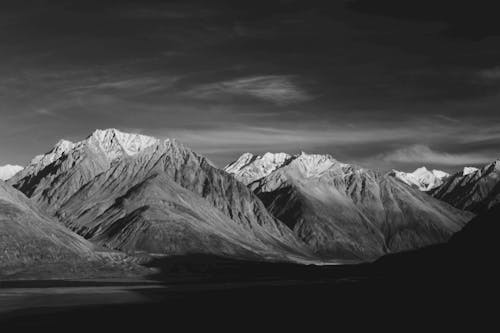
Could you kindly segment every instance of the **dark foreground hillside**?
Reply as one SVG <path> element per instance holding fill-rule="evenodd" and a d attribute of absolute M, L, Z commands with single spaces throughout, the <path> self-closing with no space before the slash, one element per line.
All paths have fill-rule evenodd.
<path fill-rule="evenodd" d="M 346 266 L 310 266 L 241 262 L 212 257 L 180 257 L 154 263 L 161 271 L 150 279 L 156 281 L 93 281 L 79 282 L 63 281 L 4 282 L 0 289 L 0 312 L 1 329 L 25 329 L 31 331 L 43 329 L 54 331 L 120 332 L 131 331 L 177 332 L 195 328 L 204 331 L 278 331 L 299 330 L 307 332 L 340 330 L 347 326 L 350 330 L 362 328 L 372 331 L 389 330 L 400 331 L 448 329 L 459 324 L 462 328 L 480 331 L 496 318 L 497 282 L 496 241 L 500 211 L 500 207 L 475 219 L 446 245 L 386 257 L 373 264 Z M 58 292 L 24 299 L 31 305 L 23 304 L 9 308 L 4 303 L 9 290 L 37 290 L 50 287 Z"/>

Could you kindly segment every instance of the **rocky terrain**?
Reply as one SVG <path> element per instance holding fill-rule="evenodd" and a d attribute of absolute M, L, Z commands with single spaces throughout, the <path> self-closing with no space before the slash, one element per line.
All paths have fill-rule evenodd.
<path fill-rule="evenodd" d="M 461 172 L 456 173 L 450 177 L 440 186 L 430 192 L 434 197 L 450 204 L 460 209 L 471 211 L 475 213 L 485 212 L 489 209 L 500 203 L 500 160 L 495 161 L 486 165 L 480 169 L 472 168 L 466 168 Z"/>
<path fill-rule="evenodd" d="M 403 183 L 390 175 L 382 175 L 370 170 L 339 162 L 329 155 L 311 155 L 303 153 L 288 158 L 287 162 L 259 179 L 255 179 L 248 185 L 261 199 L 272 214 L 282 221 L 319 256 L 324 257 L 371 259 L 387 253 L 413 249 L 446 241 L 455 232 L 461 229 L 472 216 Z M 257 157 L 249 162 L 234 162 L 225 170 L 233 173 L 236 178 L 248 181 L 248 173 L 259 168 L 251 164 L 261 165 L 263 157 Z M 235 172 L 234 165 L 244 165 Z M 242 159 L 248 161 L 248 155 L 243 155 Z M 270 160 L 269 154 L 265 154 L 266 160 Z"/>

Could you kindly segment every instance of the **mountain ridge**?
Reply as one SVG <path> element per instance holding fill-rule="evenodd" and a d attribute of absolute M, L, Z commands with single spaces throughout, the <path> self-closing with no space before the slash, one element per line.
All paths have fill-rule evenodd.
<path fill-rule="evenodd" d="M 433 196 L 450 204 L 460 209 L 471 211 L 475 213 L 485 212 L 500 202 L 500 158 L 478 169 L 476 168 L 464 168 L 464 170 L 455 174 L 450 177 L 440 186 L 434 189 L 430 192 Z"/>

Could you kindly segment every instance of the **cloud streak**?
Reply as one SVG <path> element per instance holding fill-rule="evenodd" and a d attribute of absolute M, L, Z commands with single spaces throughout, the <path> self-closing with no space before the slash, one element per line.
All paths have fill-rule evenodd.
<path fill-rule="evenodd" d="M 380 155 L 381 159 L 388 162 L 406 163 L 437 164 L 451 166 L 483 164 L 489 162 L 494 158 L 488 154 L 476 153 L 470 153 L 452 154 L 444 152 L 438 152 L 425 145 L 414 145 L 406 147 L 384 154 Z"/>
<path fill-rule="evenodd" d="M 268 75 L 266 76 L 255 76 L 236 79 L 232 80 L 200 85 L 185 93 L 189 96 L 204 99 L 215 99 L 230 95 L 237 96 L 250 96 L 259 99 L 271 102 L 278 105 L 286 105 L 311 100 L 313 97 L 295 83 L 293 77 L 289 75 Z"/>
<path fill-rule="evenodd" d="M 377 142 L 391 141 L 395 139 L 406 139 L 412 136 L 411 130 L 401 128 L 396 128 L 392 129 L 386 128 L 371 129 L 365 128 L 340 128 L 336 127 L 320 128 L 316 126 L 309 129 L 305 128 L 299 129 L 284 129 L 272 127 L 246 126 L 233 127 L 231 128 L 219 127 L 210 129 L 180 130 L 168 130 L 168 135 L 176 138 L 189 144 L 201 147 L 221 149 L 225 150 L 237 147 L 253 147 L 257 149 L 268 147 L 279 147 L 288 146 L 291 148 L 301 145 L 313 146 L 314 145 L 326 145 L 330 144 L 341 145 L 363 144 Z"/>
<path fill-rule="evenodd" d="M 485 69 L 479 72 L 479 75 L 480 77 L 485 79 L 496 80 L 500 79 L 500 66 L 495 67 L 486 69 Z"/>

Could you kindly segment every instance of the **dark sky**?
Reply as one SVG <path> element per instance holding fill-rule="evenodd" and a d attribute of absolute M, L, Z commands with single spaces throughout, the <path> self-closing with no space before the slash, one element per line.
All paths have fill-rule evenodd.
<path fill-rule="evenodd" d="M 379 169 L 396 168 L 408 171 L 422 165 L 452 171 L 466 165 L 480 165 L 500 156 L 500 21 L 494 8 L 480 1 L 459 1 L 466 4 L 434 1 L 359 0 L 318 2 L 314 1 L 67 1 L 2 1 L 0 5 L 0 165 L 8 163 L 25 164 L 35 155 L 46 151 L 61 138 L 80 140 L 97 128 L 110 127 L 162 137 L 175 137 L 221 166 L 247 151 L 258 153 L 273 151 L 330 153 L 339 160 Z"/>

